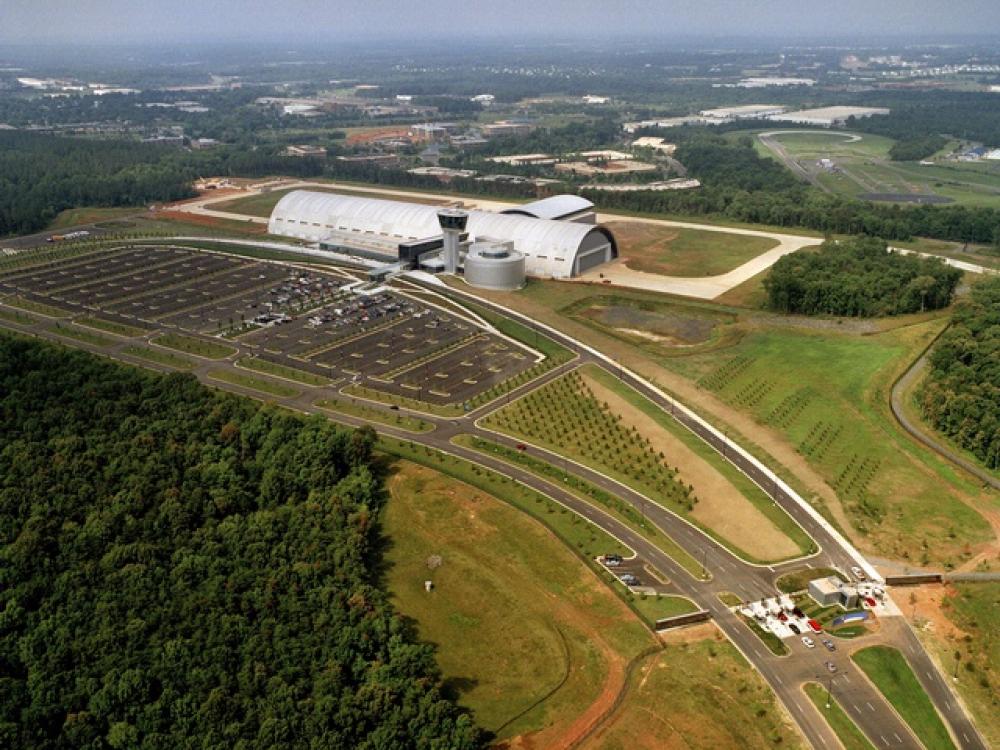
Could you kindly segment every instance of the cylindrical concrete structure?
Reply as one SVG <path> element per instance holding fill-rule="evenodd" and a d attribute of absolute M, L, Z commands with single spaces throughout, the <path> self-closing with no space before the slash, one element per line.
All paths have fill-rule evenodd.
<path fill-rule="evenodd" d="M 524 286 L 526 277 L 525 256 L 511 249 L 510 243 L 477 242 L 470 247 L 464 262 L 464 274 L 466 282 L 475 287 L 503 291 L 512 291 Z"/>

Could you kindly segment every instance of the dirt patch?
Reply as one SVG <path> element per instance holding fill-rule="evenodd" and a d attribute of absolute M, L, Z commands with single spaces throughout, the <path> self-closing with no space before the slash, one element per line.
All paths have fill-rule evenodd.
<path fill-rule="evenodd" d="M 677 314 L 644 310 L 629 305 L 609 304 L 592 306 L 581 311 L 582 316 L 622 333 L 673 346 L 689 346 L 708 341 L 718 321 L 705 317 L 686 316 Z"/>
<path fill-rule="evenodd" d="M 691 643 L 709 639 L 717 641 L 723 640 L 723 636 L 714 623 L 710 622 L 705 622 L 664 631 L 658 636 L 663 643 L 671 645 Z"/>
<path fill-rule="evenodd" d="M 960 640 L 968 634 L 957 626 L 944 612 L 944 603 L 948 597 L 953 596 L 954 592 L 945 584 L 930 584 L 906 588 L 906 592 L 896 592 L 897 604 L 914 627 L 931 632 L 937 637 L 953 643 Z"/>
<path fill-rule="evenodd" d="M 691 515 L 695 519 L 747 553 L 759 559 L 781 559 L 799 554 L 799 548 L 782 532 L 713 466 L 648 416 L 611 390 L 584 374 L 584 380 L 598 401 L 606 402 L 614 414 L 620 414 L 625 423 L 637 427 L 640 433 L 649 438 L 653 451 L 665 453 L 670 462 L 679 468 L 679 480 L 694 487 L 694 492 L 699 501 Z"/>

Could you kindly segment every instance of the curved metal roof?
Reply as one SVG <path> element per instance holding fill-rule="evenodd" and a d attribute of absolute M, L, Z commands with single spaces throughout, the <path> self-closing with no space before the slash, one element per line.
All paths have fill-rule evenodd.
<path fill-rule="evenodd" d="M 569 194 L 560 194 L 508 209 L 500 212 L 506 214 L 520 214 L 537 218 L 557 220 L 562 218 L 594 209 L 594 203 L 580 196 Z"/>
<path fill-rule="evenodd" d="M 342 236 L 346 233 L 356 233 L 360 239 L 378 237 L 401 241 L 439 236 L 441 232 L 437 217 L 438 207 L 403 202 L 342 195 L 332 193 L 298 190 L 285 195 L 275 206 L 269 222 L 269 233 L 297 237 L 317 242 L 335 232 Z M 473 210 L 469 214 L 467 232 L 473 240 L 482 238 L 514 241 L 515 249 L 524 254 L 528 273 L 537 276 L 567 277 L 572 275 L 574 261 L 585 239 L 593 233 L 602 234 L 613 243 L 613 238 L 608 230 L 592 225 Z"/>

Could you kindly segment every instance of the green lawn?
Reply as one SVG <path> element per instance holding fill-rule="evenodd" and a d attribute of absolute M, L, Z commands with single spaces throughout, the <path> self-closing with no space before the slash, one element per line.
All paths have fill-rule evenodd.
<path fill-rule="evenodd" d="M 118 220 L 125 217 L 146 212 L 144 207 L 107 208 L 84 207 L 80 208 L 68 209 L 59 213 L 48 226 L 47 230 L 56 230 L 81 225 Z"/>
<path fill-rule="evenodd" d="M 210 359 L 221 360 L 238 352 L 235 348 L 223 344 L 174 333 L 167 333 L 152 339 L 151 343 L 186 353 Z"/>
<path fill-rule="evenodd" d="M 817 709 L 826 719 L 831 728 L 844 746 L 844 750 L 876 750 L 867 738 L 845 712 L 835 698 L 829 701 L 829 709 L 827 688 L 815 683 L 807 683 L 804 687 L 805 692 Z"/>
<path fill-rule="evenodd" d="M 763 629 L 754 619 L 741 616 L 740 617 L 749 628 L 773 654 L 783 656 L 789 654 L 789 649 L 782 640 L 772 633 Z"/>
<path fill-rule="evenodd" d="M 15 307 L 30 312 L 35 313 L 52 318 L 69 318 L 72 313 L 57 307 L 33 300 L 26 299 L 17 295 L 0 298 L 0 302 L 10 307 Z"/>
<path fill-rule="evenodd" d="M 940 717 L 902 654 L 894 648 L 883 646 L 872 646 L 853 653 L 852 658 L 875 684 L 929 750 L 954 750 L 955 746 Z"/>
<path fill-rule="evenodd" d="M 628 267 L 638 271 L 670 276 L 691 277 L 712 276 L 725 273 L 778 245 L 773 239 L 712 231 L 670 227 L 647 223 L 615 220 L 606 224 L 614 232 L 618 243 L 620 257 L 625 259 Z"/>
<path fill-rule="evenodd" d="M 635 597 L 631 602 L 633 607 L 650 623 L 654 623 L 658 620 L 696 612 L 699 608 L 690 600 L 681 596 L 662 595 L 658 596 L 645 595 Z"/>
<path fill-rule="evenodd" d="M 423 467 L 401 461 L 388 481 L 390 496 L 382 517 L 388 544 L 386 555 L 386 585 L 401 613 L 414 619 L 420 638 L 435 643 L 446 687 L 474 712 L 478 724 L 504 738 L 531 731 L 554 737 L 599 696 L 611 658 L 628 659 L 654 643 L 651 634 L 619 600 L 542 525 L 480 490 Z M 424 580 L 434 581 L 434 591 L 424 591 Z M 440 565 L 427 564 L 436 555 Z"/>
<path fill-rule="evenodd" d="M 276 397 L 287 398 L 299 395 L 300 391 L 285 384 L 254 377 L 240 372 L 228 369 L 213 369 L 208 372 L 208 377 L 213 380 L 219 381 L 265 393 Z"/>

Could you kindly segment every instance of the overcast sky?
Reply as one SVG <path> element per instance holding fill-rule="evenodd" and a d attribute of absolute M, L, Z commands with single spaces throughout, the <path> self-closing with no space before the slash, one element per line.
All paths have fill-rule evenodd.
<path fill-rule="evenodd" d="M 1000 0 L 712 0 L 0 0 L 0 42 L 119 42 L 159 40 L 169 42 L 209 38 L 230 39 L 265 38 L 274 40 L 358 37 L 393 37 L 442 33 L 448 27 L 462 28 L 476 36 L 524 34 L 536 37 L 545 34 L 560 36 L 598 33 L 684 35 L 765 35 L 769 37 L 981 34 L 1000 33 Z"/>

